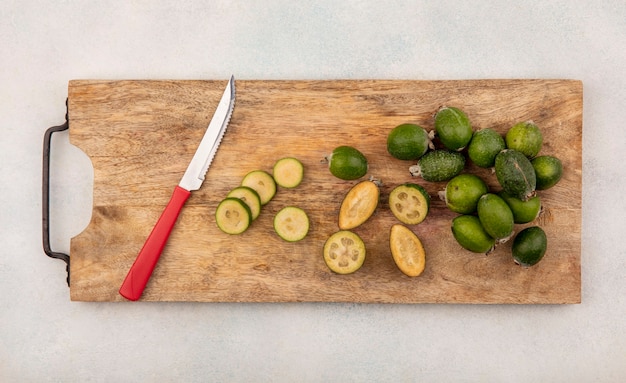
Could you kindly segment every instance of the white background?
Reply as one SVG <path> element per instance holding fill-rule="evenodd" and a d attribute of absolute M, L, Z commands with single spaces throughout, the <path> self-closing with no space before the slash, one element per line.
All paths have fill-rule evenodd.
<path fill-rule="evenodd" d="M 626 93 L 626 2 L 622 1 L 275 1 L 45 1 L 3 0 L 0 4 L 0 310 L 0 382 L 568 382 L 622 382 L 626 380 L 626 264 L 624 212 L 624 161 Z M 421 79 L 570 78 L 584 81 L 582 277 L 582 305 L 408 305 L 334 304 L 88 303 L 70 302 L 63 262 L 45 257 L 41 242 L 41 174 L 43 133 L 48 127 L 63 123 L 69 79 L 226 79 L 233 73 L 240 79 Z M 90 217 L 92 171 L 84 154 L 69 145 L 66 132 L 53 139 L 52 246 L 57 251 L 69 251 L 69 240 L 86 226 Z"/>

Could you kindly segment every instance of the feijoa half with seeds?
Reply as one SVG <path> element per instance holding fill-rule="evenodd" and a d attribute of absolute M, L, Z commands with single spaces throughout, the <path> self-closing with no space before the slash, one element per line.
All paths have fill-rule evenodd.
<path fill-rule="evenodd" d="M 527 267 L 537 264 L 544 256 L 547 249 L 547 237 L 543 229 L 538 226 L 533 226 L 522 230 L 514 237 L 512 248 L 512 253 L 514 261 L 519 265 Z"/>
<path fill-rule="evenodd" d="M 342 230 L 335 233 L 328 238 L 324 244 L 323 253 L 324 260 L 329 269 L 338 274 L 350 274 L 360 269 L 364 262 L 366 255 L 366 248 L 364 242 L 356 233 L 350 231 Z"/>
<path fill-rule="evenodd" d="M 389 207 L 395 217 L 403 223 L 411 225 L 421 223 L 428 215 L 430 203 L 430 196 L 422 186 L 412 183 L 407 183 L 396 187 L 389 193 Z"/>

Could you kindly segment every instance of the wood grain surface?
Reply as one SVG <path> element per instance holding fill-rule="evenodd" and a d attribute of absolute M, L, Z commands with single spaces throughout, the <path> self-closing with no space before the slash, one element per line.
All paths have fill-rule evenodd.
<path fill-rule="evenodd" d="M 316 301 L 402 303 L 480 303 L 543 304 L 581 303 L 582 82 L 573 80 L 470 80 L 448 81 L 380 80 L 290 81 L 236 80 L 236 104 L 232 120 L 202 188 L 191 194 L 141 300 L 155 301 L 280 302 Z M 227 80 L 219 81 L 121 81 L 71 80 L 68 88 L 70 140 L 90 157 L 94 168 L 93 210 L 90 225 L 71 241 L 71 299 L 79 301 L 124 301 L 117 292 L 127 272 L 183 174 L 211 118 Z M 543 260 L 532 268 L 521 268 L 511 260 L 511 240 L 487 256 L 466 251 L 455 242 L 449 226 L 455 216 L 436 195 L 446 183 L 430 183 L 410 176 L 408 169 L 412 162 L 393 159 L 386 151 L 387 133 L 400 123 L 413 122 L 433 130 L 433 114 L 441 105 L 456 106 L 466 111 L 475 129 L 491 127 L 504 134 L 516 121 L 533 120 L 544 132 L 544 144 L 540 154 L 553 154 L 563 161 L 564 175 L 559 185 L 540 193 L 545 211 L 532 225 L 540 225 L 548 235 L 548 250 Z M 380 203 L 373 217 L 354 231 L 363 238 L 367 248 L 366 263 L 352 275 L 336 275 L 325 266 L 321 252 L 326 239 L 337 230 L 337 215 L 343 195 L 358 181 L 342 181 L 330 175 L 323 158 L 339 145 L 353 145 L 365 154 L 370 164 L 368 175 L 382 180 Z M 275 161 L 286 156 L 298 157 L 306 167 L 303 183 L 295 189 L 281 189 L 244 234 L 230 237 L 217 229 L 214 218 L 216 206 L 247 172 L 260 168 L 270 172 Z M 428 255 L 423 275 L 413 279 L 402 274 L 393 262 L 388 243 L 390 226 L 398 222 L 388 209 L 387 195 L 394 186 L 409 181 L 423 185 L 432 197 L 431 212 L 423 223 L 410 227 L 421 239 Z M 308 213 L 312 224 L 307 238 L 297 243 L 286 243 L 273 232 L 273 215 L 286 205 L 298 205 Z M 494 192 L 500 189 L 493 173 L 468 162 L 465 171 L 480 174 Z M 515 225 L 517 231 L 528 225 Z"/>

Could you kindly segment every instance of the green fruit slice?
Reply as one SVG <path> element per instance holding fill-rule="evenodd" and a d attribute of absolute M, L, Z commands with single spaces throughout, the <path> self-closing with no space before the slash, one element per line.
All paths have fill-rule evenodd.
<path fill-rule="evenodd" d="M 259 194 L 253 189 L 249 187 L 245 186 L 240 186 L 235 188 L 228 193 L 227 197 L 232 197 L 237 198 L 243 201 L 250 209 L 252 216 L 252 220 L 254 220 L 260 215 L 261 207 L 261 200 Z"/>
<path fill-rule="evenodd" d="M 366 158 L 360 151 L 353 147 L 349 146 L 339 146 L 333 150 L 332 154 L 328 158 L 330 172 L 336 177 L 345 180 L 354 180 L 362 177 L 367 173 L 368 167 L 368 163 Z"/>
<path fill-rule="evenodd" d="M 417 165 L 414 165 L 409 168 L 410 173 L 414 176 L 421 176 L 424 180 L 432 182 L 447 181 L 460 173 L 463 169 L 465 165 L 465 158 L 460 152 L 453 152 L 446 150 L 434 150 L 428 152 L 420 158 Z"/>
<path fill-rule="evenodd" d="M 506 147 L 504 139 L 498 132 L 490 128 L 485 128 L 475 132 L 468 146 L 468 156 L 471 161 L 478 166 L 484 168 L 494 167 L 495 162 L 495 158 L 498 153 Z"/>
<path fill-rule="evenodd" d="M 536 177 L 536 188 L 539 190 L 546 190 L 557 184 L 562 177 L 563 169 L 561 161 L 557 158 L 553 156 L 549 156 L 539 156 L 533 159 L 531 163 L 535 171 Z"/>
<path fill-rule="evenodd" d="M 411 225 L 421 223 L 426 217 L 428 213 L 430 204 L 430 197 L 424 188 L 417 184 L 411 183 L 407 183 L 396 187 L 390 192 L 389 199 L 389 203 L 390 209 L 395 217 L 403 223 Z"/>
<path fill-rule="evenodd" d="M 504 242 L 513 234 L 514 222 L 513 214 L 507 203 L 502 198 L 495 194 L 487 193 L 480 198 L 477 205 L 477 214 L 482 226 L 489 235 L 499 241 Z"/>
<path fill-rule="evenodd" d="M 380 191 L 378 186 L 371 180 L 362 181 L 351 188 L 346 195 L 341 203 L 338 223 L 340 229 L 345 230 L 351 229 L 361 225 L 371 217 L 375 210 L 378 204 Z"/>
<path fill-rule="evenodd" d="M 390 248 L 394 261 L 399 269 L 406 275 L 412 277 L 418 276 L 424 271 L 426 260 L 424 248 L 419 238 L 408 228 L 400 224 L 394 224 L 390 231 Z"/>
<path fill-rule="evenodd" d="M 473 174 L 461 174 L 449 180 L 443 193 L 445 203 L 449 209 L 457 213 L 464 214 L 473 214 L 476 210 L 477 204 L 480 197 L 488 192 L 488 188 L 485 182 L 479 177 Z"/>
<path fill-rule="evenodd" d="M 512 253 L 514 261 L 519 265 L 527 267 L 537 264 L 544 256 L 547 249 L 547 238 L 545 232 L 539 226 L 531 226 L 519 232 L 514 239 L 512 247 Z"/>
<path fill-rule="evenodd" d="M 469 143 L 472 137 L 472 130 L 469 119 L 465 113 L 456 107 L 442 107 L 437 112 L 435 116 L 435 129 L 438 137 L 446 148 L 453 151 L 460 151 Z"/>
<path fill-rule="evenodd" d="M 273 178 L 278 185 L 285 188 L 295 188 L 301 183 L 304 173 L 304 166 L 298 159 L 291 157 L 287 157 L 281 159 L 276 162 L 273 168 Z"/>
<path fill-rule="evenodd" d="M 241 186 L 246 186 L 251 188 L 255 190 L 258 194 L 260 198 L 262 206 L 266 204 L 273 198 L 276 193 L 276 184 L 273 177 L 268 173 L 262 170 L 255 170 L 250 172 L 244 177 L 242 181 Z"/>
<path fill-rule="evenodd" d="M 338 274 L 349 274 L 355 272 L 363 265 L 366 254 L 366 250 L 363 240 L 356 234 L 349 231 L 342 230 L 331 235 L 324 244 L 323 252 L 324 260 L 329 269 Z"/>
<path fill-rule="evenodd" d="M 516 150 L 522 153 L 528 158 L 532 158 L 538 154 L 542 146 L 543 138 L 542 134 L 538 126 L 530 120 L 525 122 L 521 122 L 514 125 L 508 130 L 505 136 L 505 140 L 507 148 Z"/>
<path fill-rule="evenodd" d="M 252 215 L 248 206 L 238 198 L 228 197 L 221 201 L 218 206 L 215 214 L 217 226 L 224 232 L 228 234 L 241 234 L 250 226 L 252 219 Z"/>
<path fill-rule="evenodd" d="M 290 242 L 294 242 L 302 240 L 307 234 L 309 230 L 309 219 L 305 211 L 297 207 L 289 206 L 282 209 L 275 215 L 273 223 L 275 232 L 284 240 Z"/>
<path fill-rule="evenodd" d="M 421 126 L 414 124 L 407 123 L 396 126 L 390 133 L 387 138 L 387 150 L 395 158 L 403 160 L 416 160 L 426 153 L 429 147 L 430 141 L 428 134 Z"/>
<path fill-rule="evenodd" d="M 495 167 L 496 176 L 500 184 L 505 192 L 524 201 L 526 201 L 535 194 L 536 182 L 536 178 L 535 171 L 531 163 L 525 155 L 517 150 L 509 149 L 505 149 L 496 156 Z"/>
<path fill-rule="evenodd" d="M 539 195 L 532 197 L 526 201 L 523 201 L 506 193 L 503 191 L 498 194 L 509 206 L 513 214 L 514 220 L 515 223 L 520 224 L 528 223 L 534 221 L 538 216 L 541 210 L 541 203 Z"/>
<path fill-rule="evenodd" d="M 495 239 L 486 232 L 482 226 L 478 217 L 471 215 L 461 215 L 453 219 L 451 228 L 454 237 L 459 244 L 464 248 L 470 251 L 478 253 L 488 253 L 492 251 L 495 246 Z"/>

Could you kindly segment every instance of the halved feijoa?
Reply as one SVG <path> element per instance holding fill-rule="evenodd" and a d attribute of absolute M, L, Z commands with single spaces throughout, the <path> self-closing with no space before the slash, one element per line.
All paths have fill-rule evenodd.
<path fill-rule="evenodd" d="M 482 226 L 489 235 L 499 241 L 505 241 L 512 235 L 514 227 L 514 221 L 513 214 L 509 206 L 502 198 L 495 194 L 491 193 L 487 193 L 480 197 L 477 206 L 477 214 Z"/>
<path fill-rule="evenodd" d="M 276 193 L 276 184 L 273 177 L 268 173 L 263 170 L 255 170 L 248 173 L 243 179 L 241 185 L 249 187 L 255 190 L 258 194 L 260 198 L 262 206 L 266 204 L 273 198 Z"/>
<path fill-rule="evenodd" d="M 497 194 L 508 204 L 513 214 L 514 222 L 518 224 L 522 224 L 531 222 L 537 218 L 541 210 L 541 203 L 539 195 L 530 198 L 526 201 L 523 201 L 518 198 L 512 196 L 503 191 Z"/>
<path fill-rule="evenodd" d="M 536 174 L 536 188 L 539 190 L 543 190 L 548 189 L 558 183 L 562 176 L 563 168 L 561 161 L 557 158 L 553 156 L 544 155 L 544 156 L 535 157 L 531 162 Z"/>
<path fill-rule="evenodd" d="M 368 167 L 368 162 L 365 156 L 356 148 L 349 146 L 338 146 L 328 157 L 328 163 L 331 174 L 343 180 L 354 180 L 362 177 L 367 173 Z"/>
<path fill-rule="evenodd" d="M 304 173 L 304 166 L 298 159 L 291 157 L 287 157 L 281 159 L 276 162 L 273 168 L 273 178 L 278 185 L 285 188 L 295 188 L 301 183 Z"/>
<path fill-rule="evenodd" d="M 430 204 L 430 196 L 422 186 L 412 183 L 407 183 L 396 187 L 390 192 L 389 199 L 389 205 L 392 212 L 397 219 L 406 224 L 419 224 L 425 219 L 428 213 Z"/>
<path fill-rule="evenodd" d="M 259 194 L 253 189 L 249 187 L 245 186 L 239 186 L 230 191 L 227 195 L 227 197 L 233 197 L 238 198 L 248 205 L 251 211 L 253 221 L 259 216 L 261 209 L 261 202 Z"/>
<path fill-rule="evenodd" d="M 468 156 L 471 161 L 478 166 L 484 168 L 494 167 L 496 155 L 502 150 L 506 148 L 504 139 L 498 132 L 490 128 L 484 128 L 473 133 L 473 137 L 468 146 Z"/>
<path fill-rule="evenodd" d="M 522 266 L 532 266 L 539 262 L 543 257 L 547 249 L 547 237 L 543 229 L 537 226 L 532 226 L 520 231 L 513 240 L 512 251 L 513 258 L 516 263 Z"/>
<path fill-rule="evenodd" d="M 324 245 L 323 252 L 324 260 L 329 269 L 338 274 L 349 274 L 358 270 L 363 264 L 366 254 L 366 250 L 365 245 L 361 238 L 355 233 L 346 230 L 342 230 L 335 233 L 328 238 Z"/>
<path fill-rule="evenodd" d="M 425 129 L 418 125 L 409 123 L 405 123 L 397 126 L 390 132 L 387 138 L 387 150 L 395 158 L 403 160 L 416 160 L 422 156 L 428 149 L 431 141 Z"/>
<path fill-rule="evenodd" d="M 512 126 L 507 132 L 505 136 L 505 140 L 507 148 L 516 150 L 522 153 L 528 158 L 532 158 L 538 154 L 542 146 L 543 138 L 542 134 L 538 126 L 533 121 L 526 121 L 524 122 L 520 122 Z"/>
<path fill-rule="evenodd" d="M 535 194 L 536 182 L 536 178 L 535 171 L 529 159 L 522 153 L 513 149 L 505 149 L 496 156 L 495 167 L 496 176 L 504 191 L 513 196 L 525 201 Z"/>
<path fill-rule="evenodd" d="M 464 174 L 460 174 L 449 180 L 443 193 L 444 200 L 448 208 L 456 213 L 465 214 L 471 214 L 475 212 L 479 198 L 488 192 L 488 188 L 485 182 L 479 177 L 473 174 L 466 173 Z"/>
<path fill-rule="evenodd" d="M 372 181 L 366 180 L 360 182 L 351 188 L 346 195 L 341 203 L 338 222 L 340 229 L 345 230 L 354 228 L 362 224 L 370 218 L 374 212 L 378 204 L 380 192 L 378 186 Z"/>
<path fill-rule="evenodd" d="M 438 137 L 446 148 L 453 151 L 460 151 L 469 143 L 472 138 L 472 128 L 468 117 L 463 111 L 455 107 L 442 107 L 436 112 L 434 125 Z"/>
<path fill-rule="evenodd" d="M 295 242 L 301 240 L 307 235 L 309 228 L 309 218 L 305 211 L 300 208 L 293 206 L 289 206 L 282 209 L 275 215 L 273 223 L 275 232 L 284 240 L 290 242 Z"/>
<path fill-rule="evenodd" d="M 446 181 L 459 174 L 463 169 L 465 165 L 465 158 L 461 153 L 445 150 L 434 150 L 428 152 L 419 159 L 417 165 L 414 165 L 409 168 L 411 175 L 416 176 L 421 176 L 424 180 L 433 182 Z"/>
<path fill-rule="evenodd" d="M 418 276 L 424 271 L 426 260 L 424 248 L 419 238 L 408 228 L 400 224 L 394 224 L 390 231 L 390 248 L 394 261 L 399 269 L 406 275 L 412 277 Z"/>
<path fill-rule="evenodd" d="M 241 234 L 249 227 L 252 220 L 252 215 L 249 206 L 238 198 L 228 197 L 223 200 L 218 204 L 215 215 L 217 226 L 224 232 L 228 234 Z"/>
<path fill-rule="evenodd" d="M 495 239 L 488 234 L 483 228 L 479 219 L 473 215 L 461 215 L 454 218 L 452 222 L 452 233 L 457 242 L 464 248 L 470 251 L 478 253 L 488 253 L 493 250 L 495 243 Z"/>

